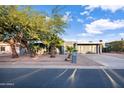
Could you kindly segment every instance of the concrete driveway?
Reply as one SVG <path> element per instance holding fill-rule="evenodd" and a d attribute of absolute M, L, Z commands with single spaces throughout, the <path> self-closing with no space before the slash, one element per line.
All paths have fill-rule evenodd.
<path fill-rule="evenodd" d="M 86 55 L 82 55 L 85 56 L 90 59 L 98 63 L 103 65 L 107 68 L 111 68 L 120 69 L 124 69 L 124 58 L 121 57 L 124 55 L 120 55 L 120 58 L 119 55 L 115 54 L 118 56 L 116 56 L 112 54 L 107 55 L 109 54 L 98 54 L 100 55 L 96 54 L 84 54 Z"/>

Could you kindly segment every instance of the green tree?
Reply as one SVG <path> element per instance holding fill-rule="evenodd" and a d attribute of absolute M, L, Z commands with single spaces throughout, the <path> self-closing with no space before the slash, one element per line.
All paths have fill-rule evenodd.
<path fill-rule="evenodd" d="M 18 55 L 16 51 L 15 47 L 17 40 L 17 38 L 20 32 L 19 33 L 18 27 L 20 24 L 18 22 L 19 18 L 18 20 L 18 15 L 21 15 L 20 12 L 16 11 L 17 7 L 18 6 L 0 6 L 0 28 L 1 40 L 6 42 L 10 44 L 12 52 L 12 57 L 14 58 L 18 57 Z"/>
<path fill-rule="evenodd" d="M 43 34 L 46 30 L 45 25 L 45 15 L 44 15 L 40 13 L 38 13 L 34 11 L 30 11 L 30 7 L 24 7 L 23 9 L 19 10 L 20 7 L 18 6 L 0 6 L 0 33 L 1 41 L 3 41 L 9 43 L 11 47 L 12 51 L 12 57 L 14 58 L 18 57 L 18 55 L 16 51 L 15 46 L 18 43 L 20 43 L 20 46 L 24 46 L 25 47 L 30 51 L 30 47 L 29 46 L 28 41 L 36 39 L 34 40 L 43 40 Z"/>
<path fill-rule="evenodd" d="M 56 52 L 55 48 L 56 50 L 57 45 L 61 43 L 62 45 L 63 41 L 62 38 L 61 40 L 59 36 L 65 32 L 65 28 L 67 28 L 67 22 L 66 22 L 62 19 L 63 15 L 61 14 L 60 13 L 60 12 L 62 8 L 59 6 L 55 6 L 57 7 L 53 8 L 52 13 L 50 17 L 50 18 L 47 23 L 48 25 L 49 31 L 50 31 L 49 35 L 48 39 L 49 37 L 48 41 L 49 40 L 48 42 L 50 47 L 50 51 L 51 57 L 55 57 Z"/>
<path fill-rule="evenodd" d="M 124 40 L 120 40 L 122 41 L 116 41 L 110 42 L 110 46 L 109 46 L 111 49 L 111 51 L 120 52 L 124 52 Z"/>
<path fill-rule="evenodd" d="M 60 35 L 64 32 L 64 28 L 66 28 L 67 24 L 67 23 L 62 20 L 62 15 L 58 13 L 60 9 L 59 7 L 55 7 L 52 11 L 52 15 L 48 17 L 50 18 L 48 19 L 50 20 L 46 19 L 46 15 L 45 13 L 41 13 L 34 11 L 32 11 L 30 7 L 14 6 L 0 6 L 0 37 L 1 41 L 3 41 L 9 43 L 11 47 L 12 51 L 12 57 L 14 58 L 18 57 L 18 55 L 16 51 L 15 45 L 18 43 L 20 43 L 20 46 L 23 46 L 27 48 L 27 50 L 31 52 L 31 46 L 29 45 L 32 40 L 38 41 L 42 41 L 45 44 L 52 47 L 51 50 L 51 54 L 55 54 L 55 51 L 52 51 L 53 50 L 55 50 L 55 46 L 56 47 L 61 44 L 62 44 L 63 40 L 58 36 Z M 33 49 L 33 46 L 32 47 Z"/>

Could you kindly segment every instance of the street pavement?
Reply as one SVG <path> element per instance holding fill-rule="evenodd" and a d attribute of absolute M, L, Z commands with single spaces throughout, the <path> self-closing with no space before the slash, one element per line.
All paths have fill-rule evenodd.
<path fill-rule="evenodd" d="M 0 68 L 0 87 L 7 88 L 124 88 L 124 69 L 51 69 L 33 68 Z"/>

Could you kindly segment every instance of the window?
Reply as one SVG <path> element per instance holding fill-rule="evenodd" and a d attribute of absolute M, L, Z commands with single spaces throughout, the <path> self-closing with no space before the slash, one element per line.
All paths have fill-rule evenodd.
<path fill-rule="evenodd" d="M 5 51 L 5 47 L 1 46 L 1 51 Z"/>

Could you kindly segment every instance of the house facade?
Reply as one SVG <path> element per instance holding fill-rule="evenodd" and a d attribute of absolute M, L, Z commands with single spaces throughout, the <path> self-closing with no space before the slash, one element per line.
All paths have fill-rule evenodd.
<path fill-rule="evenodd" d="M 102 44 L 100 43 L 78 43 L 76 44 L 76 48 L 78 52 L 78 53 L 87 54 L 101 54 L 102 52 Z"/>
<path fill-rule="evenodd" d="M 11 53 L 11 49 L 9 44 L 1 42 L 0 43 L 0 54 L 7 53 Z"/>
<path fill-rule="evenodd" d="M 79 42 L 81 43 L 69 42 L 65 42 L 64 46 L 66 51 L 66 46 L 75 46 L 76 49 L 78 53 L 86 54 L 90 53 L 91 54 L 101 54 L 102 53 L 103 43 L 101 42 L 94 43 L 92 42 L 86 42 L 88 43 L 81 42 L 83 43 Z"/>
<path fill-rule="evenodd" d="M 11 48 L 9 44 L 4 42 L 0 42 L 0 54 L 11 54 L 12 50 L 11 52 Z M 19 43 L 15 45 L 16 51 L 19 55 L 25 55 L 26 51 L 26 48 L 22 47 L 21 48 Z M 37 50 L 37 54 L 43 54 L 46 50 L 47 49 L 43 48 L 38 51 Z M 42 43 L 36 42 L 34 42 L 40 45 L 41 47 L 42 45 Z"/>
<path fill-rule="evenodd" d="M 8 43 L 0 42 L 0 54 L 6 54 L 4 53 L 8 54 L 11 53 L 11 48 L 9 44 Z M 19 52 L 19 47 L 20 46 L 16 45 L 16 50 L 18 54 Z"/>

